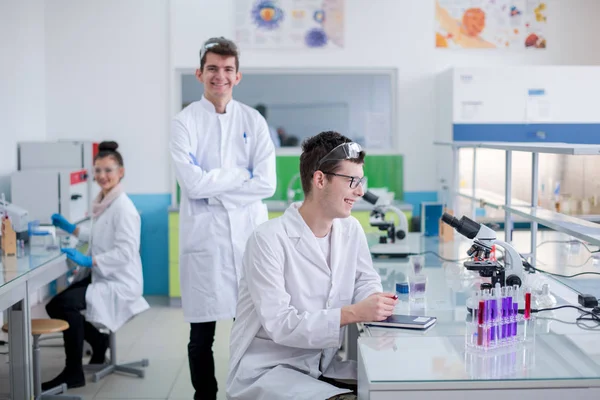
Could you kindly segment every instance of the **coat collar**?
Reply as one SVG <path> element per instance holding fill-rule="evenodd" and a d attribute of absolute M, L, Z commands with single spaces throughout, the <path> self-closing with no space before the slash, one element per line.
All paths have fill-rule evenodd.
<path fill-rule="evenodd" d="M 282 221 L 286 233 L 291 240 L 295 242 L 295 246 L 299 253 L 309 260 L 310 262 L 324 270 L 327 274 L 331 274 L 335 272 L 339 263 L 341 252 L 338 250 L 344 248 L 344 243 L 348 234 L 343 230 L 342 221 L 338 219 L 334 219 L 331 233 L 331 270 L 328 266 L 325 257 L 320 249 L 317 239 L 300 214 L 298 210 L 302 203 L 296 202 L 291 205 L 285 212 L 283 216 Z"/>
<path fill-rule="evenodd" d="M 217 114 L 216 111 L 215 106 L 208 100 L 203 95 L 200 101 L 201 104 L 204 109 L 213 114 L 222 115 L 224 114 Z M 235 101 L 232 99 L 227 103 L 226 107 L 226 111 L 224 115 L 230 115 L 232 112 Z"/>

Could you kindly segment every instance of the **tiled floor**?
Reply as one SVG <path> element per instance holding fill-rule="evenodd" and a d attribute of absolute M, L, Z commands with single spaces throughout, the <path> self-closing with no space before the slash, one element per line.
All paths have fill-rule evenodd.
<path fill-rule="evenodd" d="M 146 370 L 145 378 L 117 374 L 113 374 L 96 383 L 92 382 L 88 374 L 86 387 L 71 390 L 67 393 L 80 395 L 86 400 L 99 399 L 160 399 L 181 400 L 194 398 L 190 378 L 187 357 L 187 346 L 189 334 L 189 325 L 184 322 L 181 309 L 168 307 L 164 299 L 150 298 L 151 309 L 133 319 L 117 333 L 117 354 L 120 362 L 136 361 L 142 358 L 148 358 L 150 363 Z M 216 373 L 219 386 L 218 400 L 225 399 L 225 383 L 227 375 L 231 321 L 222 321 L 217 324 L 217 329 L 213 350 L 215 355 Z M 51 379 L 64 368 L 64 349 L 60 347 L 41 347 L 42 381 Z M 0 399 L 7 398 L 8 386 L 8 357 L 0 354 Z M 44 315 L 38 308 L 31 311 L 34 317 Z M 54 340 L 42 341 L 43 345 L 61 342 Z M 8 347 L 0 347 L 0 352 L 6 352 Z"/>

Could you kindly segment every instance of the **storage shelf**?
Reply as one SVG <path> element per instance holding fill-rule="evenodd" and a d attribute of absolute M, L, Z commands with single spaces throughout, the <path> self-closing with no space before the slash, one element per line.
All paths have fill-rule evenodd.
<path fill-rule="evenodd" d="M 598 215 L 584 215 L 572 216 L 559 213 L 538 207 L 532 207 L 529 203 L 513 199 L 510 206 L 506 206 L 504 195 L 500 195 L 476 188 L 474 197 L 471 189 L 462 189 L 452 191 L 454 195 L 477 201 L 497 209 L 503 209 L 508 213 L 506 217 L 510 220 L 517 217 L 540 224 L 557 231 L 565 233 L 600 247 L 600 225 L 590 221 L 598 221 Z M 600 155 L 600 145 L 562 143 L 524 142 L 483 142 L 449 141 L 434 141 L 435 145 L 451 147 L 455 153 L 459 148 L 483 148 L 510 151 L 572 155 Z M 534 165 L 532 170 L 536 175 L 539 162 L 538 157 L 533 157 Z M 510 225 L 505 223 L 505 232 L 509 241 L 511 240 Z M 536 248 L 536 237 L 532 234 L 532 249 Z M 511 176 L 506 177 L 506 185 L 511 185 Z M 456 162 L 459 158 L 455 157 L 455 174 L 458 167 Z M 532 178 L 532 182 L 537 182 L 537 175 Z M 535 262 L 535 249 L 532 257 Z"/>
<path fill-rule="evenodd" d="M 536 153 L 562 154 L 569 155 L 600 155 L 600 145 L 576 144 L 552 142 L 553 143 L 535 142 L 449 142 L 437 141 L 433 144 L 445 146 L 450 146 L 456 148 L 483 148 L 510 151 L 518 151 Z"/>
<path fill-rule="evenodd" d="M 600 225 L 589 221 L 567 215 L 554 212 L 549 210 L 536 207 L 511 206 L 506 208 L 509 212 L 548 227 L 557 231 L 563 232 L 594 245 L 600 246 Z"/>

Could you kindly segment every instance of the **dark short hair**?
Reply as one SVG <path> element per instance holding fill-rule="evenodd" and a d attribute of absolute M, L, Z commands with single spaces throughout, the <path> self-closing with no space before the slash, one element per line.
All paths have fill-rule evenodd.
<path fill-rule="evenodd" d="M 305 198 L 311 192 L 312 186 L 312 178 L 317 169 L 320 160 L 335 148 L 344 143 L 353 142 L 350 139 L 335 131 L 326 131 L 302 141 L 302 153 L 300 157 L 300 176 Z M 342 160 L 325 161 L 318 169 L 325 172 L 335 173 L 340 169 Z M 364 164 L 365 152 L 361 151 L 358 158 L 347 160 L 359 164 Z"/>
<path fill-rule="evenodd" d="M 236 73 L 239 69 L 239 52 L 237 47 L 235 43 L 223 37 L 216 37 L 208 39 L 203 45 L 199 53 L 200 59 L 200 69 L 202 72 L 206 61 L 206 54 L 213 53 L 224 56 L 231 56 L 235 57 L 235 61 Z"/>

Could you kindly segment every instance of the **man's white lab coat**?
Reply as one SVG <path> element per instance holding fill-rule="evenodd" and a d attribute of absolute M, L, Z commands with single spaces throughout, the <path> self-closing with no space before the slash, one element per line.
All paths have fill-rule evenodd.
<path fill-rule="evenodd" d="M 240 282 L 237 315 L 231 335 L 231 348 L 230 370 L 227 383 L 227 394 L 229 399 L 312 399 L 324 399 L 348 391 L 317 380 L 321 374 L 333 378 L 356 379 L 357 367 L 355 362 L 343 362 L 335 357 L 343 338 L 344 329 L 340 327 L 341 307 L 361 301 L 373 293 L 382 291 L 380 277 L 374 269 L 364 232 L 358 221 L 352 217 L 334 220 L 331 235 L 331 268 L 329 267 L 314 235 L 298 212 L 299 203 L 295 203 L 287 209 L 283 216 L 260 225 L 249 238 L 243 260 L 243 275 Z"/>

